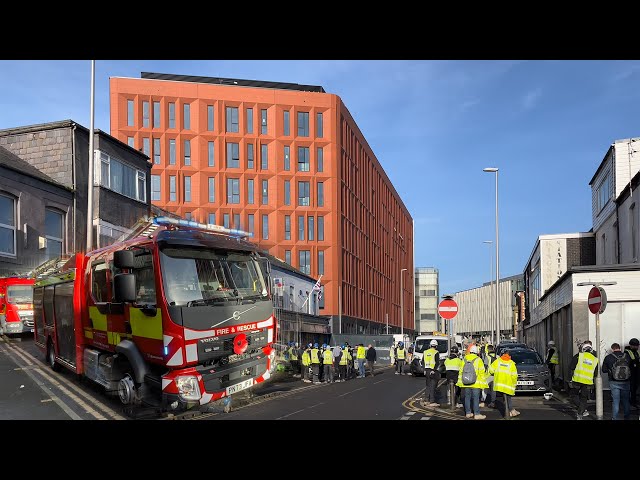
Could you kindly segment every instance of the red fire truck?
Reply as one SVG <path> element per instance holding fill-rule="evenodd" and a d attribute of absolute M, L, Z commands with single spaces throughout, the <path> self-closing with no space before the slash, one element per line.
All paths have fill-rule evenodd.
<path fill-rule="evenodd" d="M 34 280 L 29 278 L 11 277 L 6 278 L 0 278 L 0 333 L 13 334 L 17 334 L 34 331 L 33 310 L 33 305 L 32 301 Z"/>
<path fill-rule="evenodd" d="M 117 394 L 124 405 L 153 405 L 165 411 L 178 411 L 209 403 L 248 388 L 269 378 L 274 367 L 275 353 L 272 344 L 275 340 L 276 325 L 268 280 L 269 264 L 252 243 L 243 238 L 250 235 L 246 232 L 165 217 L 157 217 L 133 233 L 128 240 L 85 254 L 76 254 L 56 271 L 36 281 L 34 292 L 35 341 L 53 370 L 63 366 L 102 385 L 108 393 Z"/>

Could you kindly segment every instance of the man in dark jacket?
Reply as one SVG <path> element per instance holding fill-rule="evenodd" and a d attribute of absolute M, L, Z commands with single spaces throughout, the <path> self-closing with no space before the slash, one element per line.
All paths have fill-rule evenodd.
<path fill-rule="evenodd" d="M 629 345 L 625 348 L 625 352 L 630 356 L 632 362 L 631 367 L 630 394 L 630 402 L 632 407 L 638 410 L 637 397 L 637 391 L 640 368 L 640 362 L 638 349 L 640 342 L 637 338 L 633 338 L 629 341 Z"/>
<path fill-rule="evenodd" d="M 622 402 L 625 421 L 630 415 L 630 383 L 631 375 L 622 375 L 623 378 L 614 379 L 614 364 L 623 357 L 626 362 L 626 372 L 630 374 L 631 359 L 627 353 L 621 351 L 621 346 L 617 343 L 611 344 L 612 353 L 606 356 L 603 362 L 602 369 L 602 373 L 608 373 L 609 377 L 609 382 L 612 398 L 612 420 L 618 420 L 618 415 L 621 401 Z M 623 373 L 624 368 L 617 368 L 618 374 Z M 625 376 L 629 377 L 624 379 Z"/>
<path fill-rule="evenodd" d="M 368 348 L 368 349 L 366 353 L 366 357 L 367 363 L 371 373 L 371 376 L 374 376 L 374 364 L 376 361 L 376 351 L 374 347 L 370 344 L 369 343 Z"/>

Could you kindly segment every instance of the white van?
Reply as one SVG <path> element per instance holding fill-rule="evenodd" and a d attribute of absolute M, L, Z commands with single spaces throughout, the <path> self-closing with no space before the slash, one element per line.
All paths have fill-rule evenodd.
<path fill-rule="evenodd" d="M 435 339 L 438 343 L 437 349 L 439 353 L 440 361 L 438 367 L 441 373 L 444 373 L 444 360 L 447 358 L 449 350 L 449 337 L 440 335 L 421 335 L 416 337 L 414 345 L 413 359 L 410 365 L 410 372 L 415 376 L 424 375 L 424 369 L 421 363 L 423 352 L 430 348 L 430 342 Z M 459 349 L 463 347 L 459 344 L 457 344 Z"/>

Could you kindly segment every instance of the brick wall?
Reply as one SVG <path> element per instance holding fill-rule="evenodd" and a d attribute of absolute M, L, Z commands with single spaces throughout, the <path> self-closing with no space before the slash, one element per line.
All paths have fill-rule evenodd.
<path fill-rule="evenodd" d="M 596 265 L 596 242 L 594 237 L 582 237 L 580 238 L 571 238 L 567 239 L 567 267 L 568 269 L 574 266 L 589 265 Z"/>

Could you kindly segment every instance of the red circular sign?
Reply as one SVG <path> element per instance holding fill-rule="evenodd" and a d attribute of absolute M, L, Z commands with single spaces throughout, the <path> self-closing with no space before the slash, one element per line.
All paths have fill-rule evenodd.
<path fill-rule="evenodd" d="M 607 300 L 606 295 L 603 289 L 599 287 L 594 286 L 590 291 L 588 297 L 588 307 L 591 313 L 596 314 L 603 313 L 606 307 Z"/>
<path fill-rule="evenodd" d="M 446 299 L 441 301 L 438 307 L 438 311 L 441 317 L 448 320 L 453 319 L 457 315 L 458 311 L 458 306 L 456 302 L 452 299 Z"/>

